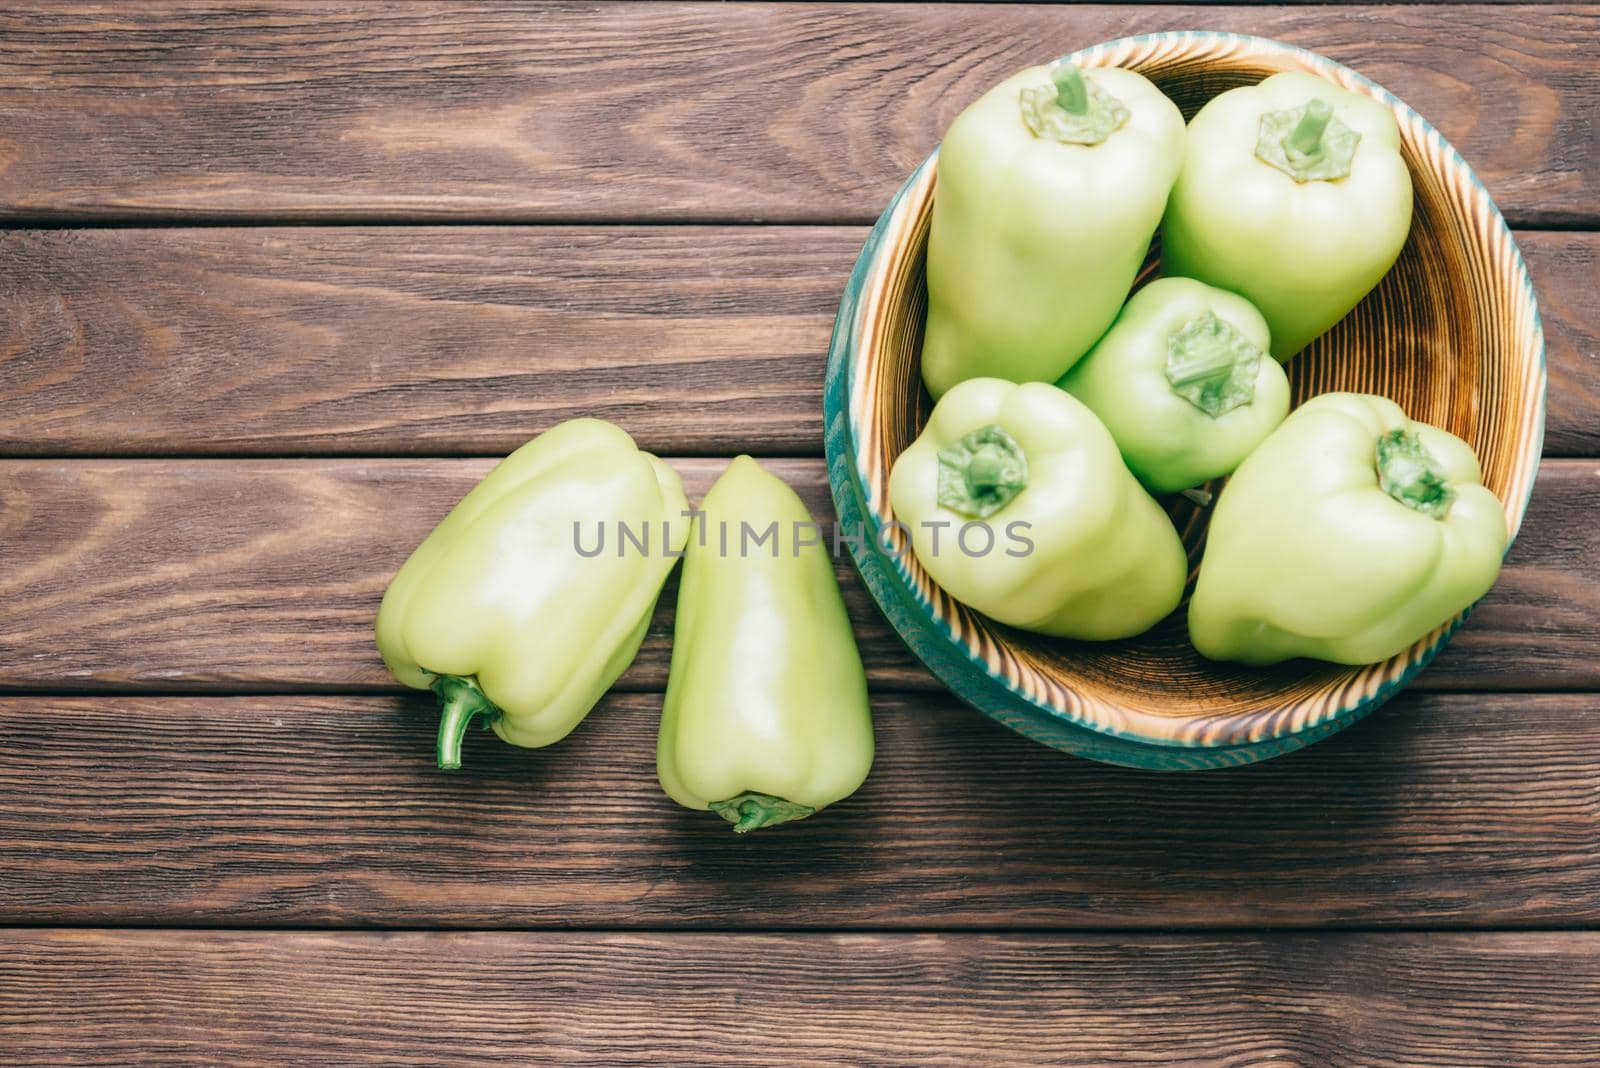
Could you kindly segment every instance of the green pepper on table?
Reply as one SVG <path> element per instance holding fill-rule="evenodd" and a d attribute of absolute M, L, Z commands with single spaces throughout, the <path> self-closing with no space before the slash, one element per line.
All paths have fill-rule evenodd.
<path fill-rule="evenodd" d="M 1394 656 L 1483 596 L 1495 581 L 1507 546 L 1507 528 L 1502 504 L 1481 482 L 1478 460 L 1469 445 L 1448 432 L 1409 420 L 1394 402 L 1374 395 L 1328 392 L 1303 404 L 1239 466 L 1217 500 L 1189 614 L 1190 641 L 1207 658 L 1263 665 L 1301 656 L 1357 666 Z"/>
<path fill-rule="evenodd" d="M 505 741 L 529 748 L 558 742 L 576 726 L 635 657 L 662 586 L 688 537 L 687 505 L 678 475 L 659 458 L 639 450 L 623 430 L 597 419 L 576 419 L 556 426 L 515 451 L 459 502 L 407 560 L 385 592 L 376 621 L 377 644 L 388 669 L 404 685 L 436 691 L 442 707 L 436 754 L 441 768 L 460 767 L 462 739 L 473 719 L 481 718 Z"/>
<path fill-rule="evenodd" d="M 1197 279 L 1244 296 L 1260 310 L 1271 329 L 1273 357 L 1285 361 L 1342 319 L 1385 275 L 1406 242 L 1412 214 L 1412 187 L 1393 114 L 1383 103 L 1304 72 L 1284 72 L 1254 85 L 1232 89 L 1210 100 L 1189 123 L 1183 161 L 1162 225 L 1163 273 Z"/>
<path fill-rule="evenodd" d="M 1003 623 L 1050 635 L 1103 640 L 1130 637 L 1148 629 L 1178 606 L 1187 573 L 1185 550 L 1169 518 L 1131 475 L 1106 428 L 1083 403 L 1049 383 L 1018 384 L 987 378 L 967 380 L 949 391 L 936 405 L 923 432 L 894 463 L 889 490 L 894 519 L 908 529 L 917 559 L 940 586 L 957 599 Z"/>
<path fill-rule="evenodd" d="M 1153 282 L 1131 297 L 1106 335 L 1058 384 L 1097 414 L 1117 443 L 1130 470 L 1153 493 L 1176 492 L 1228 474 L 1283 420 L 1289 409 L 1290 391 L 1284 368 L 1268 357 L 1269 331 L 1260 313 L 1243 298 L 1187 278 L 1163 278 Z"/>
<path fill-rule="evenodd" d="M 1116 315 L 1146 255 L 1182 158 L 1184 124 L 1178 108 L 1144 77 L 1130 71 L 1059 64 L 1025 70 L 992 89 L 955 119 L 940 148 L 927 260 L 928 309 L 922 359 L 923 380 L 936 399 L 960 381 L 976 377 L 1053 382 L 1092 346 Z"/>
<path fill-rule="evenodd" d="M 671 665 L 658 736 L 658 774 L 664 791 L 685 808 L 716 811 L 740 833 L 803 818 L 850 795 L 864 782 L 873 760 L 874 740 L 864 671 L 822 532 L 794 491 L 748 456 L 740 456 L 715 483 L 696 512 L 679 589 Z"/>

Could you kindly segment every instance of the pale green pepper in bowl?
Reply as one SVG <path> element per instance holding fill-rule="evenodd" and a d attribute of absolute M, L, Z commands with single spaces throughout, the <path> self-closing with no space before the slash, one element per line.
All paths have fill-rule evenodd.
<path fill-rule="evenodd" d="M 941 144 L 927 257 L 928 308 L 922 356 L 923 381 L 936 400 L 958 382 L 976 377 L 1053 382 L 1086 352 L 1114 319 L 1146 255 L 1182 158 L 1184 125 L 1177 107 L 1143 76 L 1126 70 L 1058 64 L 1025 70 L 992 89 L 957 117 Z"/>
<path fill-rule="evenodd" d="M 1284 369 L 1267 355 L 1270 331 L 1260 313 L 1242 297 L 1187 278 L 1162 278 L 1132 296 L 1109 331 L 1058 384 L 1097 414 L 1115 439 L 1131 472 L 1153 493 L 1174 493 L 1230 473 L 1286 417 L 1291 392 Z"/>
<path fill-rule="evenodd" d="M 1197 279 L 1247 297 L 1264 315 L 1272 333 L 1272 355 L 1285 361 L 1342 319 L 1382 278 L 1396 260 L 1408 236 L 1413 208 L 1412 186 L 1394 117 L 1387 105 L 1307 73 L 1285 71 L 1254 85 L 1229 90 L 1208 101 L 1189 123 L 1183 162 L 1162 225 L 1162 272 Z"/>
<path fill-rule="evenodd" d="M 1304 403 L 1239 467 L 1218 498 L 1188 618 L 1191 642 L 1207 658 L 1265 665 L 1301 656 L 1355 666 L 1393 657 L 1483 597 L 1497 577 L 1508 541 L 1504 508 L 1481 482 L 1479 463 L 1470 445 L 1444 430 L 1410 421 L 1393 401 L 1367 394 L 1327 393 Z"/>
<path fill-rule="evenodd" d="M 1050 383 L 1015 384 L 988 377 L 961 382 L 938 402 L 922 434 L 899 457 L 890 476 L 889 494 L 895 520 L 907 529 L 918 561 L 949 595 L 1000 622 L 1048 635 L 1100 640 L 1130 637 L 1151 627 L 1177 607 L 1187 574 L 1185 551 L 1169 518 L 1131 475 L 1106 429 L 1084 404 Z"/>

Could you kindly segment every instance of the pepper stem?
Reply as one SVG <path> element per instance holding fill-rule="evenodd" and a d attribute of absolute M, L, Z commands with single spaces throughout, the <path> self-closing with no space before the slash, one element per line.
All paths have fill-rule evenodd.
<path fill-rule="evenodd" d="M 1286 147 L 1302 156 L 1314 156 L 1320 152 L 1323 134 L 1333 114 L 1331 106 L 1325 101 L 1315 97 L 1306 104 L 1304 114 L 1286 138 Z"/>
<path fill-rule="evenodd" d="M 709 804 L 709 808 L 733 825 L 734 832 L 741 834 L 762 828 L 805 818 L 815 812 L 814 808 L 769 795 L 750 792 L 746 792 L 728 800 Z"/>
<path fill-rule="evenodd" d="M 1349 177 L 1361 135 L 1338 118 L 1329 102 L 1320 98 L 1312 98 L 1301 106 L 1263 113 L 1261 117 L 1255 154 L 1260 161 L 1274 167 L 1298 182 L 1321 180 L 1333 181 Z"/>
<path fill-rule="evenodd" d="M 1209 310 L 1185 323 L 1169 336 L 1165 373 L 1173 392 L 1213 419 L 1239 407 L 1253 403 L 1256 381 L 1263 352 L 1237 329 Z"/>
<path fill-rule="evenodd" d="M 1005 481 L 1007 468 L 1012 458 L 1012 454 L 1002 447 L 994 443 L 985 443 L 971 457 L 967 472 L 967 479 L 974 488 L 980 491 L 991 491 Z"/>
<path fill-rule="evenodd" d="M 1020 116 L 1034 136 L 1060 143 L 1091 146 L 1100 144 L 1127 122 L 1131 114 L 1123 102 L 1097 83 L 1088 79 L 1076 64 L 1062 60 L 1051 64 L 1047 69 L 1048 82 L 1024 86 L 1019 93 Z"/>
<path fill-rule="evenodd" d="M 939 452 L 936 490 L 939 504 L 956 512 L 977 518 L 984 518 L 1001 509 L 1026 488 L 1028 481 L 1026 457 L 1017 442 L 1002 427 L 991 425 L 971 432 L 956 443 Z"/>
<path fill-rule="evenodd" d="M 1376 466 L 1380 487 L 1396 501 L 1420 513 L 1435 519 L 1443 519 L 1456 496 L 1445 473 L 1435 457 L 1429 452 L 1416 433 L 1402 429 L 1394 429 L 1379 437 L 1376 448 Z"/>
<path fill-rule="evenodd" d="M 464 737 L 474 718 L 483 715 L 486 728 L 501 716 L 501 710 L 491 702 L 472 679 L 449 675 L 437 677 L 431 687 L 440 699 L 441 712 L 436 751 L 438 767 L 445 770 L 455 770 L 461 768 L 461 753 Z"/>
<path fill-rule="evenodd" d="M 1050 75 L 1056 89 L 1056 103 L 1065 111 L 1074 115 L 1083 115 L 1087 113 L 1089 105 L 1088 90 L 1081 70 L 1076 64 L 1066 63 L 1058 63 L 1051 66 Z"/>
<path fill-rule="evenodd" d="M 1231 372 L 1235 362 L 1234 354 L 1223 348 L 1215 348 L 1208 351 L 1201 351 L 1194 358 L 1182 363 L 1170 363 L 1165 374 L 1172 385 L 1176 387 L 1212 380 Z"/>

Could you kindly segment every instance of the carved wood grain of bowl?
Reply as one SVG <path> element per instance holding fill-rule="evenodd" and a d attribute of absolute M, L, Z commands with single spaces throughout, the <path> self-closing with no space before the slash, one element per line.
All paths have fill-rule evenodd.
<path fill-rule="evenodd" d="M 929 579 L 892 523 L 886 484 L 894 460 L 919 432 L 931 407 L 917 368 L 926 300 L 923 270 L 937 154 L 921 165 L 891 201 L 865 244 L 843 298 L 834 332 L 825 391 L 826 444 L 832 489 L 842 524 L 862 526 L 864 545 L 851 545 L 866 585 L 914 653 L 956 694 L 995 719 L 1042 743 L 1099 760 L 1154 769 L 1190 769 L 1242 764 L 1291 751 L 1340 730 L 1389 698 L 1436 655 L 1467 614 L 1450 620 L 1389 661 L 1356 668 L 1299 660 L 1264 669 L 1207 662 L 1187 642 L 1183 606 L 1146 635 L 1120 642 L 1094 643 L 1045 638 L 996 624 L 953 600 Z M 1189 116 L 1218 92 L 1285 70 L 1304 70 L 1386 103 L 1396 116 L 1415 189 L 1415 213 L 1410 237 L 1394 269 L 1345 320 L 1288 363 L 1296 403 L 1331 389 L 1373 392 L 1395 399 L 1412 417 L 1449 429 L 1476 448 L 1488 486 L 1502 501 L 1513 537 L 1522 520 L 1537 471 L 1543 433 L 1546 379 L 1542 330 L 1532 285 L 1512 235 L 1485 189 L 1462 158 L 1427 121 L 1389 93 L 1350 69 L 1302 49 L 1261 38 L 1206 32 L 1151 34 L 1099 44 L 1069 57 L 1083 66 L 1123 66 L 1148 76 Z M 1180 497 L 1165 502 L 1189 550 L 1192 583 L 1207 513 Z M 1141 279 L 1158 269 L 1155 253 Z"/>

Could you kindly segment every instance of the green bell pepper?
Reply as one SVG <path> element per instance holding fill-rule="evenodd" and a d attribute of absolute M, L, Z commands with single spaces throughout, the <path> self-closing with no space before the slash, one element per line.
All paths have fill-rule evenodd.
<path fill-rule="evenodd" d="M 1385 104 L 1307 73 L 1285 71 L 1255 85 L 1228 90 L 1208 102 L 1190 122 L 1183 163 L 1162 226 L 1163 272 L 1197 279 L 1243 295 L 1258 307 L 1270 325 L 1275 359 L 1286 360 L 1342 319 L 1381 279 L 1398 257 L 1409 231 L 1412 212 L 1412 187 L 1393 114 Z"/>
<path fill-rule="evenodd" d="M 918 561 L 951 596 L 1003 623 L 1050 635 L 1099 640 L 1129 637 L 1148 629 L 1178 606 L 1188 571 L 1184 548 L 1169 518 L 1128 471 L 1109 432 L 1085 405 L 1049 383 L 1014 384 L 986 377 L 968 380 L 951 389 L 936 405 L 922 434 L 898 457 L 891 474 L 889 492 L 894 519 L 908 530 Z"/>
<path fill-rule="evenodd" d="M 576 419 L 554 427 L 512 453 L 463 498 L 405 562 L 383 596 L 376 623 L 377 646 L 390 672 L 408 687 L 435 690 L 442 706 L 437 749 L 439 767 L 458 768 L 463 735 L 474 718 L 482 717 L 503 740 L 524 747 L 548 746 L 569 734 L 632 660 L 643 638 L 658 594 L 689 534 L 687 504 L 678 475 L 658 457 L 639 451 L 625 431 L 597 419 Z"/>
<path fill-rule="evenodd" d="M 852 794 L 865 780 L 873 760 L 874 742 L 865 675 L 828 551 L 820 530 L 796 493 L 749 457 L 740 456 L 717 481 L 696 512 L 679 591 L 672 658 L 658 739 L 658 776 L 666 793 L 685 808 L 716 811 L 740 833 L 805 817 Z"/>
<path fill-rule="evenodd" d="M 1281 366 L 1266 355 L 1270 333 L 1260 313 L 1243 298 L 1187 278 L 1162 278 L 1132 296 L 1108 332 L 1058 384 L 1098 415 L 1117 443 L 1130 470 L 1153 493 L 1176 492 L 1228 474 L 1286 417 L 1290 402 L 1289 384 Z"/>
<path fill-rule="evenodd" d="M 1380 661 L 1399 653 L 1483 596 L 1496 579 L 1508 541 L 1503 506 L 1480 482 L 1479 462 L 1469 445 L 1446 431 L 1408 420 L 1397 404 L 1379 396 L 1329 392 L 1304 403 L 1243 463 L 1224 488 L 1215 509 L 1189 615 L 1191 641 L 1208 658 L 1264 665 L 1299 656 L 1353 665 Z"/>
<path fill-rule="evenodd" d="M 992 89 L 956 118 L 940 149 L 927 261 L 928 308 L 922 358 L 923 379 L 935 399 L 964 379 L 983 377 L 1053 382 L 1084 354 L 1114 319 L 1145 257 L 1182 158 L 1184 125 L 1178 108 L 1143 76 L 1119 68 L 1087 69 L 1062 63 L 1025 70 Z"/>

